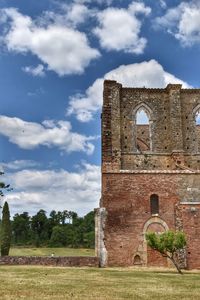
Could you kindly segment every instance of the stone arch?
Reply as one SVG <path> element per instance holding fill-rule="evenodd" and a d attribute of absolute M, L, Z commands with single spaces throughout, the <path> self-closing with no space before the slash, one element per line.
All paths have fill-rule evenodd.
<path fill-rule="evenodd" d="M 148 220 L 147 220 L 143 227 L 143 260 L 145 265 L 147 265 L 148 261 L 147 250 L 147 244 L 146 240 L 145 235 L 148 230 L 148 228 L 152 225 L 157 224 L 163 227 L 164 231 L 170 230 L 166 222 L 159 217 L 157 216 L 153 216 Z"/>
<path fill-rule="evenodd" d="M 138 111 L 144 110 L 146 113 L 148 117 L 150 122 L 152 121 L 152 111 L 150 107 L 145 103 L 141 103 L 139 104 L 134 108 L 132 112 L 133 120 L 135 120 L 136 115 Z"/>
<path fill-rule="evenodd" d="M 142 260 L 140 255 L 138 254 L 137 253 L 134 257 L 133 262 L 134 265 L 142 265 Z"/>
<path fill-rule="evenodd" d="M 145 103 L 140 103 L 140 104 L 136 106 L 133 110 L 132 114 L 133 124 L 133 133 L 134 139 L 133 137 L 134 144 L 133 146 L 135 151 L 139 152 L 143 152 L 152 151 L 152 111 L 149 106 Z M 147 116 L 148 122 L 143 124 L 141 123 L 137 123 L 137 117 L 139 113 L 140 113 L 143 112 Z"/>

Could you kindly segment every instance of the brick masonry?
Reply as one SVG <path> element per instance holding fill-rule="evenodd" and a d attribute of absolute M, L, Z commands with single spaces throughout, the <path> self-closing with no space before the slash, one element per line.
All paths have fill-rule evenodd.
<path fill-rule="evenodd" d="M 99 261 L 98 257 L 39 257 L 31 256 L 33 257 L 27 256 L 6 256 L 4 257 L 0 257 L 0 265 L 39 265 L 50 266 L 71 267 L 81 267 L 85 266 L 92 267 L 98 267 L 99 265 Z"/>
<path fill-rule="evenodd" d="M 102 195 L 100 203 L 100 211 L 103 211 L 103 221 L 101 221 L 101 213 L 97 213 L 97 233 L 96 246 L 101 265 L 108 266 L 155 265 L 170 266 L 170 262 L 165 260 L 147 247 L 145 239 L 145 233 L 150 230 L 161 232 L 169 229 L 176 230 L 183 230 L 187 237 L 187 248 L 179 255 L 182 266 L 191 269 L 200 267 L 200 219 L 200 126 L 195 124 L 195 115 L 200 107 L 200 89 L 182 89 L 180 85 L 169 85 L 164 89 L 126 88 L 114 81 L 104 81 L 104 97 L 102 115 Z M 136 114 L 142 108 L 149 117 L 149 125 L 136 125 Z M 159 213 L 151 216 L 150 197 L 153 193 L 159 196 Z"/>

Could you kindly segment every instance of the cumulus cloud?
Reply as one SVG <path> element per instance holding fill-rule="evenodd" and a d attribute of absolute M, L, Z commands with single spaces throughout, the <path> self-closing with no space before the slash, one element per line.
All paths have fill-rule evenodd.
<path fill-rule="evenodd" d="M 0 166 L 5 170 L 17 170 L 27 168 L 31 168 L 39 166 L 39 163 L 35 162 L 37 161 L 29 160 L 14 160 L 16 161 L 12 161 L 7 163 L 1 163 Z"/>
<path fill-rule="evenodd" d="M 37 24 L 40 24 L 41 26 L 45 26 L 50 23 L 52 24 L 56 23 L 58 26 L 58 24 L 64 26 L 68 25 L 70 27 L 77 28 L 80 24 L 84 23 L 87 18 L 90 17 L 91 11 L 84 3 L 85 2 L 73 2 L 71 3 L 59 3 L 58 8 L 59 6 L 59 12 L 53 11 L 47 11 L 43 12 L 42 16 L 37 18 Z"/>
<path fill-rule="evenodd" d="M 99 205 L 98 203 L 100 198 L 100 167 L 86 163 L 83 163 L 77 172 L 70 172 L 66 170 L 39 170 L 35 169 L 33 170 L 25 169 L 14 173 L 6 174 L 6 182 L 9 182 L 13 188 L 13 191 L 7 194 L 5 198 L 9 203 L 12 215 L 17 212 L 27 211 L 33 214 L 40 209 L 44 209 L 48 212 L 52 210 L 64 210 L 64 209 L 76 211 L 82 216 Z"/>
<path fill-rule="evenodd" d="M 25 149 L 33 149 L 41 145 L 49 147 L 57 147 L 62 150 L 69 153 L 75 151 L 81 151 L 87 153 L 88 155 L 93 153 L 94 149 L 94 145 L 90 141 L 95 139 L 96 137 L 89 136 L 89 137 L 71 131 L 71 126 L 70 122 L 66 121 L 45 121 L 41 124 L 33 122 L 27 122 L 21 119 L 17 118 L 13 118 L 0 115 L 0 133 L 8 138 L 11 143 L 17 144 L 20 148 Z"/>
<path fill-rule="evenodd" d="M 43 65 L 41 64 L 40 63 L 37 67 L 29 66 L 23 67 L 22 69 L 24 72 L 29 74 L 35 77 L 44 77 L 45 75 L 45 69 Z"/>
<path fill-rule="evenodd" d="M 181 42 L 183 46 L 191 46 L 197 43 L 200 43 L 200 2 L 196 0 L 193 1 L 183 2 L 176 7 L 171 8 L 167 10 L 165 14 L 161 17 L 157 17 L 154 24 L 158 27 L 167 29 L 168 33 L 172 34 L 175 38 Z"/>
<path fill-rule="evenodd" d="M 9 28 L 3 39 L 9 51 L 20 53 L 25 53 L 30 52 L 38 57 L 43 63 L 47 64 L 49 70 L 53 70 L 60 76 L 71 74 L 81 74 L 91 61 L 92 60 L 97 58 L 101 55 L 98 50 L 90 47 L 86 34 L 68 26 L 55 21 L 54 23 L 51 22 L 43 24 L 38 23 L 29 17 L 22 14 L 13 8 L 1 10 L 1 14 L 4 14 L 10 22 Z"/>
<path fill-rule="evenodd" d="M 119 67 L 105 74 L 103 78 L 98 78 L 86 91 L 84 95 L 78 94 L 72 97 L 71 98 L 67 112 L 68 115 L 75 114 L 77 119 L 82 122 L 87 122 L 91 120 L 94 113 L 101 109 L 102 104 L 103 92 L 103 81 L 106 79 L 115 80 L 123 84 L 123 86 L 138 87 L 157 87 L 164 88 L 169 83 L 179 83 L 183 85 L 183 87 L 190 87 L 187 83 L 177 78 L 173 75 L 165 71 L 161 65 L 155 60 L 145 61 L 145 62 L 126 65 L 122 65 Z"/>
<path fill-rule="evenodd" d="M 148 15 L 151 11 L 151 9 L 140 2 L 132 2 L 127 9 L 112 8 L 108 8 L 96 14 L 100 25 L 94 29 L 94 33 L 99 39 L 102 48 L 108 50 L 123 51 L 129 53 L 142 54 L 147 42 L 146 38 L 140 37 L 140 34 L 142 23 L 138 16 L 140 14 Z"/>

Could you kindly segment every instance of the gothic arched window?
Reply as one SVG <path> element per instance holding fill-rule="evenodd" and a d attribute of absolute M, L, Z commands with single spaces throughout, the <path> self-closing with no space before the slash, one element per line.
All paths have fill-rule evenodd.
<path fill-rule="evenodd" d="M 153 193 L 150 197 L 150 210 L 152 215 L 157 214 L 159 214 L 159 199 L 158 195 L 154 194 Z"/>
<path fill-rule="evenodd" d="M 136 145 L 137 151 L 141 152 L 150 151 L 151 149 L 151 141 L 150 122 L 150 118 L 149 113 L 146 108 L 147 107 L 142 106 L 136 111 L 135 122 L 135 127 Z"/>
<path fill-rule="evenodd" d="M 198 105 L 196 109 L 194 111 L 195 126 L 196 130 L 195 129 L 195 134 L 196 148 L 195 146 L 196 152 L 200 152 L 200 105 Z"/>

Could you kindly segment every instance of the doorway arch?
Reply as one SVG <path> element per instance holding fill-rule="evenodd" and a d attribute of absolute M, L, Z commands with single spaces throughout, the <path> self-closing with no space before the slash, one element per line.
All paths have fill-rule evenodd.
<path fill-rule="evenodd" d="M 157 252 L 149 247 L 148 246 L 146 241 L 145 234 L 149 231 L 160 233 L 169 230 L 169 228 L 166 222 L 159 217 L 157 216 L 153 217 L 152 217 L 144 224 L 143 231 L 143 260 L 145 265 L 148 266 L 168 266 L 169 264 L 169 262 L 167 258 L 162 257 L 162 255 Z"/>

